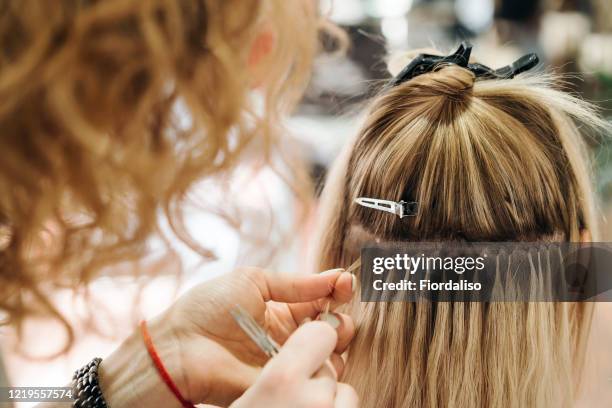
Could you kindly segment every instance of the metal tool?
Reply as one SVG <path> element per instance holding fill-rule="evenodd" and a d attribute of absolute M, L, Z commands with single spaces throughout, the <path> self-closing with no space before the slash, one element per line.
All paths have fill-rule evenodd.
<path fill-rule="evenodd" d="M 265 354 L 271 358 L 279 353 L 280 347 L 252 317 L 246 310 L 239 305 L 236 305 L 235 309 L 230 311 L 231 314 L 240 327 Z M 320 369 L 318 373 L 327 373 L 337 379 L 337 372 L 328 358 Z M 329 302 L 325 309 L 325 313 L 329 313 L 330 306 L 331 302 Z"/>
<path fill-rule="evenodd" d="M 270 337 L 267 333 L 252 317 L 246 310 L 239 305 L 236 305 L 235 309 L 230 311 L 231 314 L 240 327 L 253 341 L 268 357 L 272 357 L 278 354 L 280 346 Z"/>

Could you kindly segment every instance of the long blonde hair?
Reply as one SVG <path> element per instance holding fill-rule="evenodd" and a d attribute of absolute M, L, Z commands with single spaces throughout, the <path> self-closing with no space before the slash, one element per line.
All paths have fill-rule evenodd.
<path fill-rule="evenodd" d="M 543 76 L 523 76 L 506 80 L 476 80 L 471 71 L 452 65 L 419 76 L 383 92 L 373 99 L 363 128 L 334 165 L 323 194 L 317 254 L 318 270 L 351 265 L 359 256 L 359 244 L 369 240 L 403 240 L 532 241 L 556 238 L 579 242 L 585 230 L 597 237 L 594 203 L 584 145 L 576 123 L 599 129 L 604 126 L 590 105 L 552 86 L 552 80 Z M 425 303 L 360 303 L 358 296 L 349 310 L 356 321 L 357 335 L 350 348 L 344 379 L 355 387 L 364 407 L 544 407 L 572 405 L 579 375 L 592 308 L 585 304 L 555 303 L 483 303 L 451 302 Z M 417 216 L 400 219 L 390 214 L 353 205 L 354 199 L 360 196 L 419 202 Z"/>

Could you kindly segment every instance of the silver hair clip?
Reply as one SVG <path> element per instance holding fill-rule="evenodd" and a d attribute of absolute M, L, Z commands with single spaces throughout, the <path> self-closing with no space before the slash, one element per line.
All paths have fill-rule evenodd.
<path fill-rule="evenodd" d="M 387 212 L 397 215 L 400 219 L 406 216 L 417 216 L 418 202 L 407 202 L 402 200 L 398 202 L 387 200 L 367 198 L 368 197 L 359 197 L 354 201 L 358 204 L 365 207 Z"/>
<path fill-rule="evenodd" d="M 267 333 L 252 317 L 247 311 L 243 309 L 240 305 L 236 305 L 235 310 L 230 311 L 231 314 L 240 327 L 263 352 L 270 358 L 278 354 L 280 347 Z"/>

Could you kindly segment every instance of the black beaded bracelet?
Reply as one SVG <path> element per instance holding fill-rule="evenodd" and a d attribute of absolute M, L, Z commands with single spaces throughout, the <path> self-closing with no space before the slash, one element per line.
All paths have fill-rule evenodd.
<path fill-rule="evenodd" d="M 103 397 L 98 380 L 98 368 L 102 359 L 100 358 L 94 358 L 94 359 L 74 373 L 72 384 L 74 401 L 73 406 L 75 408 L 109 408 Z"/>

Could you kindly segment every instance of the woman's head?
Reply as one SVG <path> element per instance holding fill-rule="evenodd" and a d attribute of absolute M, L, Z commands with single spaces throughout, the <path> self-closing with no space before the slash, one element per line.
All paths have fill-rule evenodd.
<path fill-rule="evenodd" d="M 16 322 L 26 313 L 51 308 L 43 292 L 55 283 L 71 287 L 90 279 L 102 266 L 142 256 L 145 239 L 157 229 L 159 211 L 164 212 L 177 232 L 182 233 L 179 207 L 188 189 L 197 179 L 231 169 L 243 150 L 254 138 L 266 153 L 274 144 L 279 116 L 293 107 L 306 85 L 312 59 L 317 49 L 317 33 L 320 23 L 315 2 L 298 0 L 72 0 L 55 2 L 1 0 L 0 13 L 0 309 Z M 259 98 L 251 97 L 253 87 L 258 87 Z"/>
<path fill-rule="evenodd" d="M 328 194 L 342 195 L 331 216 L 328 235 L 354 242 L 350 229 L 360 228 L 379 240 L 443 240 L 502 241 L 559 239 L 578 241 L 582 230 L 588 229 L 596 234 L 597 227 L 593 222 L 593 200 L 584 145 L 576 124 L 598 127 L 603 125 L 589 105 L 566 93 L 553 88 L 552 81 L 541 76 L 530 76 L 504 80 L 477 80 L 471 71 L 451 64 L 383 91 L 371 104 L 362 129 L 337 164 L 329 180 Z M 417 201 L 417 216 L 401 218 L 354 204 L 354 199 L 360 196 L 393 200 Z M 325 258 L 329 263 L 339 261 Z"/>
<path fill-rule="evenodd" d="M 536 75 L 503 80 L 477 80 L 472 72 L 455 65 L 447 65 L 382 91 L 371 103 L 361 131 L 334 165 L 323 195 L 317 270 L 350 265 L 358 258 L 360 246 L 369 241 L 429 241 L 436 240 L 499 241 L 580 240 L 585 230 L 597 234 L 593 216 L 593 200 L 584 146 L 577 126 L 604 127 L 589 104 L 554 88 L 552 80 Z M 482 406 L 547 406 L 572 394 L 568 367 L 578 368 L 580 343 L 588 322 L 588 309 L 578 305 L 535 304 L 399 303 L 355 303 L 353 313 L 358 325 L 358 333 L 349 355 L 346 379 L 355 385 L 366 406 Z M 418 202 L 417 216 L 403 218 L 354 204 L 354 199 L 361 196 L 397 201 L 402 200 Z M 374 382 L 386 384 L 370 397 L 366 391 Z"/>

